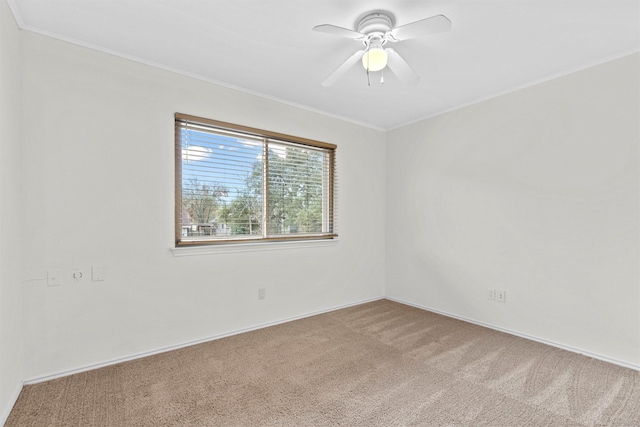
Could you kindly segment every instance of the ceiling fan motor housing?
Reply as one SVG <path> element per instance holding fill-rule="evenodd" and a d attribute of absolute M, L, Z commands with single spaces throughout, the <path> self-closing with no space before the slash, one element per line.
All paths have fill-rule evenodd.
<path fill-rule="evenodd" d="M 373 35 L 377 33 L 383 35 L 389 31 L 393 28 L 393 22 L 392 18 L 388 15 L 384 13 L 380 12 L 375 12 L 367 15 L 360 20 L 357 27 L 357 31 L 362 34 L 369 35 Z"/>

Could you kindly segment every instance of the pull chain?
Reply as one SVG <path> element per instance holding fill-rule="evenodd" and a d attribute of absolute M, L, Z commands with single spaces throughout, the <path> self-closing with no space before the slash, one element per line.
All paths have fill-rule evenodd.
<path fill-rule="evenodd" d="M 368 86 L 371 86 L 370 79 L 370 73 L 369 69 L 370 63 L 369 65 L 370 58 L 368 54 L 370 49 L 370 40 L 367 44 L 365 53 L 367 61 L 366 71 L 367 77 L 367 82 Z"/>

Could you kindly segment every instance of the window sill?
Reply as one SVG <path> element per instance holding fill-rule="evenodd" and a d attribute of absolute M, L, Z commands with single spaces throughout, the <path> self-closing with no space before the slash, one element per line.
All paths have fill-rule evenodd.
<path fill-rule="evenodd" d="M 294 241 L 270 242 L 235 243 L 210 245 L 189 246 L 169 248 L 174 257 L 192 256 L 227 253 L 234 253 L 264 251 L 279 250 L 296 249 L 316 247 L 329 247 L 336 246 L 339 241 L 338 237 L 331 239 L 306 240 Z"/>

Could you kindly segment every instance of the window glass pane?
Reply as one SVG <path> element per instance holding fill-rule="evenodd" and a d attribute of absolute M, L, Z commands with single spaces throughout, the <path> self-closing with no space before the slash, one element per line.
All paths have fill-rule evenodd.
<path fill-rule="evenodd" d="M 262 161 L 263 151 L 261 139 L 242 136 L 229 132 L 212 132 L 198 126 L 189 126 L 182 131 L 182 237 L 201 239 L 261 236 L 262 204 Z"/>
<path fill-rule="evenodd" d="M 297 146 L 281 142 L 268 141 L 268 208 L 269 234 L 276 235 L 315 233 L 326 231 L 323 226 L 323 199 L 324 177 L 323 168 L 325 155 L 322 150 Z"/>

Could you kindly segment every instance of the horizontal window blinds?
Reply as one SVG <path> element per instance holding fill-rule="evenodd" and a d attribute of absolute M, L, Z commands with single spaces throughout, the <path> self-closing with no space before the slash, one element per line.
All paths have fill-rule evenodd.
<path fill-rule="evenodd" d="M 336 203 L 335 145 L 240 126 L 176 113 L 176 245 L 182 245 L 319 238 L 331 238 L 336 236 L 335 221 Z"/>

